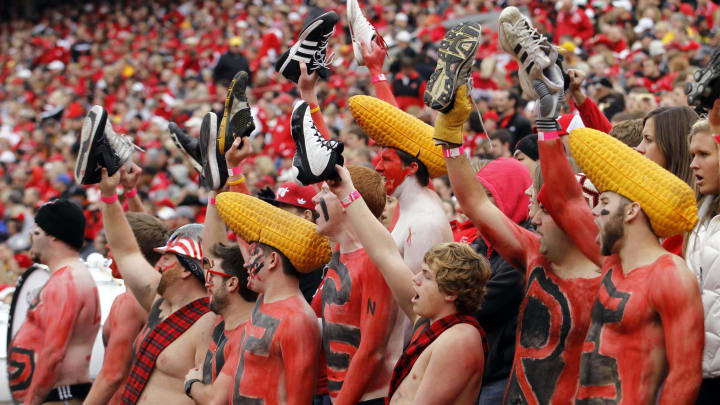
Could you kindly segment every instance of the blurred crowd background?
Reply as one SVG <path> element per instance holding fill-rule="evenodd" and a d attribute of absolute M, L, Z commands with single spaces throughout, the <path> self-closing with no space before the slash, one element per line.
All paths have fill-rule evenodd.
<path fill-rule="evenodd" d="M 172 143 L 166 129 L 171 120 L 197 136 L 203 114 L 212 110 L 221 115 L 226 89 L 235 72 L 247 69 L 252 77 L 249 98 L 257 128 L 251 139 L 258 154 L 244 166 L 251 193 L 267 187 L 273 189 L 286 179 L 294 151 L 289 122 L 296 86 L 275 73 L 274 60 L 295 41 L 305 22 L 332 8 L 341 17 L 331 42 L 332 75 L 317 86 L 322 111 L 333 136 L 345 142 L 346 163 L 373 165 L 378 150 L 353 122 L 346 100 L 354 94 L 373 94 L 368 71 L 354 62 L 344 2 L 325 0 L 166 1 L 146 0 L 74 2 L 33 1 L 0 4 L 0 239 L 0 288 L 11 284 L 30 263 L 28 231 L 38 206 L 57 196 L 69 196 L 85 207 L 88 221 L 84 254 L 106 251 L 96 187 L 77 187 L 72 174 L 84 115 L 93 104 L 104 105 L 117 132 L 130 135 L 145 151 L 134 156 L 144 173 L 137 190 L 149 212 L 156 214 L 171 228 L 202 219 L 207 198 L 197 176 Z M 558 46 L 568 68 L 578 68 L 587 74 L 584 91 L 613 123 L 641 118 L 657 106 L 687 106 L 683 89 L 699 66 L 706 64 L 718 39 L 719 6 L 709 0 L 688 1 L 630 0 L 491 1 L 471 0 L 385 1 L 361 1 L 364 12 L 388 44 L 387 75 L 402 109 L 431 124 L 435 114 L 423 105 L 424 83 L 435 68 L 438 42 L 457 19 L 493 15 L 509 4 L 520 7 L 531 15 L 535 26 Z M 484 26 L 482 41 L 473 70 L 473 98 L 477 106 L 466 128 L 466 141 L 477 157 L 511 155 L 517 140 L 532 132 L 532 106 L 523 99 L 517 79 L 517 63 L 501 50 L 493 22 Z M 435 189 L 447 202 L 448 220 L 459 219 L 447 182 L 436 178 Z M 568 98 L 567 113 L 574 113 L 573 100 Z M 629 135 L 640 141 L 639 129 Z"/>

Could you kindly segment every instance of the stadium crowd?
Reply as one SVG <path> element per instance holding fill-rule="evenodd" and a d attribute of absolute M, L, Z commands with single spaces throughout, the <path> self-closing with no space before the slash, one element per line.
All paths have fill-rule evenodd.
<path fill-rule="evenodd" d="M 171 121 L 198 138 L 208 110 L 223 118 L 228 90 L 239 71 L 248 72 L 247 99 L 256 126 L 249 139 L 254 153 L 243 154 L 243 171 L 248 194 L 280 202 L 292 177 L 296 145 L 290 133 L 295 99 L 307 99 L 302 79 L 297 84 L 276 71 L 276 62 L 307 24 L 332 9 L 340 17 L 328 45 L 330 76 L 311 85 L 330 139 L 344 142 L 344 166 L 377 169 L 386 181 L 393 179 L 384 150 L 351 113 L 350 97 L 377 94 L 377 76 L 356 62 L 345 3 L 328 0 L 306 1 L 129 1 L 88 3 L 80 7 L 68 3 L 45 11 L 37 20 L 12 20 L 0 26 L 0 289 L 11 287 L 31 264 L 31 233 L 42 205 L 58 197 L 74 200 L 82 207 L 86 225 L 80 256 L 96 252 L 107 256 L 119 222 L 108 223 L 108 175 L 100 185 L 78 186 L 73 175 L 84 119 L 94 104 L 104 107 L 114 132 L 128 135 L 143 151 L 135 154 L 134 163 L 142 170 L 132 189 L 123 189 L 130 166 L 124 167 L 119 201 L 126 212 L 137 195 L 144 211 L 158 218 L 169 232 L 188 224 L 222 220 L 238 234 L 220 208 L 210 208 L 216 197 L 167 132 Z M 360 6 L 388 47 L 384 70 L 398 108 L 436 128 L 452 119 L 452 112 L 427 107 L 426 90 L 432 86 L 442 40 L 463 18 L 489 16 L 470 69 L 472 110 L 460 124 L 470 166 L 497 206 L 521 232 L 542 227 L 527 211 L 528 199 L 560 209 L 537 188 L 532 197 L 522 196 L 537 181 L 541 155 L 551 153 L 539 97 L 527 94 L 518 72 L 524 63 L 503 49 L 496 22 L 499 13 L 511 5 L 528 12 L 533 26 L 555 45 L 567 74 L 566 98 L 557 111 L 560 137 L 585 126 L 610 134 L 676 176 L 697 193 L 703 232 L 710 232 L 719 209 L 714 198 L 719 192 L 717 167 L 709 169 L 697 162 L 699 133 L 711 133 L 720 122 L 720 108 L 712 108 L 709 121 L 689 108 L 685 88 L 700 79 L 695 73 L 710 63 L 714 48 L 720 44 L 720 7 L 711 1 L 615 0 L 420 1 L 391 2 L 370 0 Z M 511 366 L 525 352 L 514 353 L 517 312 L 524 295 L 522 275 L 512 268 L 530 269 L 538 258 L 494 252 L 504 236 L 486 236 L 482 229 L 498 223 L 477 224 L 481 213 L 468 208 L 478 197 L 468 192 L 461 168 L 448 160 L 448 174 L 433 177 L 423 190 L 442 203 L 444 225 L 449 227 L 454 241 L 468 243 L 491 263 L 494 278 L 501 271 L 509 278 L 496 281 L 517 287 L 500 303 L 474 315 L 489 335 L 491 365 L 481 375 L 487 404 L 504 394 L 506 403 L 533 390 L 507 384 Z M 370 211 L 390 230 L 408 220 L 403 192 L 388 188 L 384 209 Z M 702 245 L 681 232 L 661 236 L 664 249 L 687 258 L 691 270 L 706 264 L 691 253 Z M 593 210 L 610 205 L 584 175 L 578 175 L 583 196 Z M 705 394 L 717 393 L 720 368 L 715 362 L 716 346 L 703 372 Z M 585 254 L 588 268 L 606 268 L 597 252 L 587 254 L 586 245 L 573 240 L 572 248 Z M 386 278 L 383 266 L 375 260 L 383 249 L 370 244 L 356 227 L 357 238 Z M 327 200 L 349 191 L 337 183 L 315 190 Z M 357 182 L 357 171 L 341 169 L 339 178 L 356 186 L 365 200 L 370 200 Z M 717 345 L 720 333 L 707 325 L 720 320 L 706 318 L 706 341 Z M 415 273 L 421 272 L 423 252 L 413 264 L 406 249 L 403 263 Z M 311 201 L 300 209 L 314 210 L 316 195 L 299 196 Z M 547 254 L 530 242 L 521 242 L 524 250 Z M 554 395 L 562 395 L 563 383 L 572 377 L 561 375 Z M 496 309 L 512 316 L 496 326 Z M 405 294 L 389 282 L 388 298 Z M 704 302 L 706 289 L 716 296 L 718 287 L 700 285 Z M 342 226 L 366 220 L 359 212 Z M 421 233 L 400 235 L 408 243 L 413 237 L 422 242 Z M 672 380 L 666 385 L 667 395 L 678 395 Z M 191 378 L 189 391 L 205 399 L 204 387 L 193 391 Z M 591 300 L 573 304 L 590 312 Z M 512 208 L 497 203 L 505 198 L 514 200 Z M 139 302 L 147 311 L 153 302 L 148 298 Z M 314 290 L 302 293 L 311 303 Z M 325 227 L 333 229 L 325 211 Z M 637 398 L 655 398 L 656 391 Z M 688 319 L 682 326 L 698 327 Z M 326 379 L 338 377 L 329 370 Z M 224 153 L 229 162 L 234 151 Z"/>

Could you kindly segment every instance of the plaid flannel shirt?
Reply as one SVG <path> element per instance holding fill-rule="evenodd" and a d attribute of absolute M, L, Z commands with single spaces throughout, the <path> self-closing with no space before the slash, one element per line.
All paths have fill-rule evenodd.
<path fill-rule="evenodd" d="M 143 340 L 134 360 L 122 394 L 122 401 L 126 404 L 135 404 L 139 398 L 154 368 L 157 358 L 161 352 L 187 330 L 201 317 L 209 311 L 209 298 L 205 297 L 193 301 L 175 312 L 160 322 Z"/>
<path fill-rule="evenodd" d="M 487 341 L 484 331 L 475 318 L 465 315 L 452 314 L 438 320 L 421 332 L 418 337 L 410 342 L 397 362 L 390 380 L 389 394 L 386 400 L 386 404 L 388 404 L 394 393 L 411 370 L 415 362 L 423 351 L 438 337 L 446 330 L 455 325 L 461 323 L 467 323 L 477 328 L 482 337 L 483 343 L 484 358 L 487 359 L 488 349 Z"/>

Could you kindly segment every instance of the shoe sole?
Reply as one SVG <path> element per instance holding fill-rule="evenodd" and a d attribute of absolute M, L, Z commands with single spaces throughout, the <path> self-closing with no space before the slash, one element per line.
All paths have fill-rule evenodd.
<path fill-rule="evenodd" d="M 687 83 L 685 90 L 688 104 L 700 109 L 704 113 L 702 110 L 708 110 L 712 109 L 712 105 L 720 92 L 720 81 L 716 80 L 720 77 L 720 48 L 713 53 L 707 66 L 700 70 L 696 71 L 693 77 L 696 83 Z"/>
<path fill-rule="evenodd" d="M 477 24 L 465 23 L 450 30 L 440 44 L 437 66 L 427 83 L 427 87 L 424 96 L 425 104 L 431 108 L 443 112 L 448 112 L 452 107 L 455 93 L 458 87 L 466 82 L 466 77 L 475 58 L 481 37 L 481 27 Z"/>
<path fill-rule="evenodd" d="M 103 108 L 99 106 L 93 106 L 85 118 L 81 132 L 81 137 L 80 146 L 74 172 L 76 184 L 80 185 L 85 184 L 92 184 L 98 181 L 93 181 L 93 177 L 98 178 L 97 174 L 94 175 L 86 173 L 86 170 L 91 157 L 91 153 L 96 145 L 96 142 L 101 136 L 107 123 L 107 111 Z M 96 161 L 96 157 L 91 158 Z"/>
<path fill-rule="evenodd" d="M 247 101 L 246 92 L 248 81 L 248 77 L 245 72 L 241 72 L 234 80 L 226 100 L 226 104 L 225 113 L 218 138 L 219 152 L 223 155 L 231 148 L 232 144 L 237 137 L 245 137 L 250 135 L 255 128 L 249 105 Z"/>
<path fill-rule="evenodd" d="M 323 23 L 325 23 L 323 19 L 318 18 L 318 19 L 306 27 L 300 34 L 297 41 L 293 44 L 289 51 L 286 59 L 279 69 L 277 71 L 287 78 L 295 82 L 298 82 L 292 78 L 285 76 L 283 72 L 294 59 L 293 58 L 297 52 L 300 47 L 299 44 L 306 39 L 309 34 L 316 28 Z"/>
<path fill-rule="evenodd" d="M 187 150 L 180 141 L 175 132 L 180 130 L 174 122 L 171 122 L 168 126 L 168 130 L 170 134 L 172 140 L 175 145 L 187 158 L 195 170 L 202 176 L 203 174 L 203 170 L 201 162 L 198 162 Z M 175 130 L 171 129 L 171 125 L 176 128 Z"/>
<path fill-rule="evenodd" d="M 217 115 L 211 112 L 205 115 L 202 122 L 200 132 L 200 142 L 202 158 L 203 174 L 212 189 L 218 189 L 220 186 L 220 176 L 217 158 Z"/>

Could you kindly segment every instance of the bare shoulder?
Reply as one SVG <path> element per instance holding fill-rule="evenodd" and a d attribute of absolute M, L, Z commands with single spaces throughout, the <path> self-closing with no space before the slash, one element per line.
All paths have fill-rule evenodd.
<path fill-rule="evenodd" d="M 439 345 L 445 346 L 445 345 L 457 347 L 469 347 L 478 345 L 482 347 L 483 338 L 478 329 L 471 325 L 466 323 L 459 323 L 449 328 L 438 337 L 436 341 Z"/>
<path fill-rule="evenodd" d="M 442 364 L 458 364 L 481 366 L 484 361 L 483 338 L 479 331 L 472 325 L 461 323 L 451 327 L 441 334 L 432 344 L 432 349 L 431 362 L 439 362 Z M 458 350 L 458 346 L 464 348 L 463 350 Z"/>
<path fill-rule="evenodd" d="M 76 289 L 83 291 L 84 290 L 91 290 L 95 288 L 96 284 L 90 272 L 84 264 L 80 262 L 76 262 L 70 266 L 70 272 L 63 272 L 63 278 L 72 283 Z"/>

